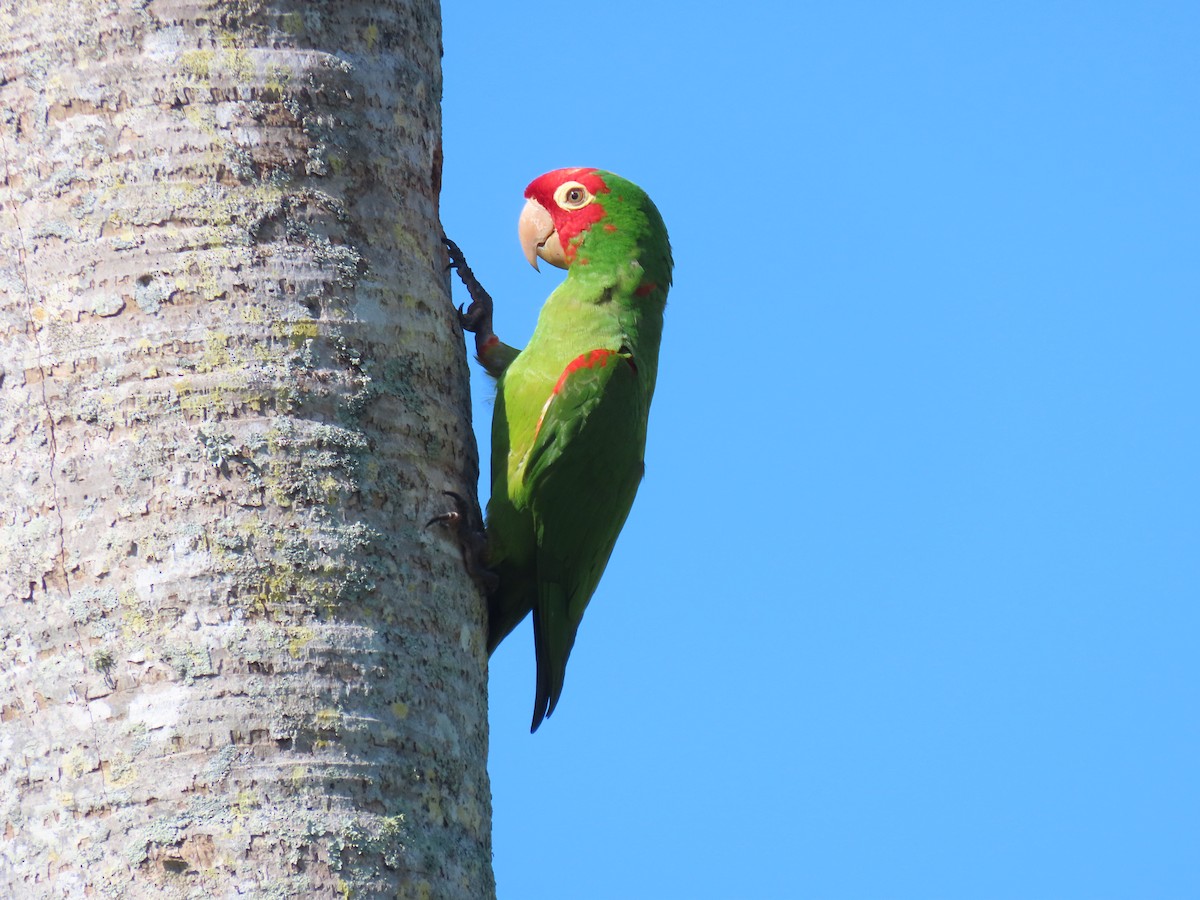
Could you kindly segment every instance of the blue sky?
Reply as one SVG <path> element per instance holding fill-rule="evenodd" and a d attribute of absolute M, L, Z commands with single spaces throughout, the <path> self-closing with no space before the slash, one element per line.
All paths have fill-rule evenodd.
<path fill-rule="evenodd" d="M 530 737 L 535 662 L 526 623 L 492 657 L 490 688 L 495 867 L 500 900 L 647 898 L 1175 898 L 1200 896 L 1200 7 L 1193 3 L 650 4 L 619 1 L 598 5 L 445 4 L 445 224 L 497 301 L 497 332 L 520 346 L 559 275 L 525 263 L 514 233 L 525 184 L 552 167 L 595 164 L 637 180 L 655 199 L 669 226 L 676 260 L 643 485 L 607 573 L 585 616 L 556 715 Z M 474 375 L 477 429 L 486 459 L 490 384 Z"/>

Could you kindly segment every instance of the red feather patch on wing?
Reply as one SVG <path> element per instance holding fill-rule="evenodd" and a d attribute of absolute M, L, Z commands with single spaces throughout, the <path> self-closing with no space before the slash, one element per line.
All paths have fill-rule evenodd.
<path fill-rule="evenodd" d="M 573 373 L 581 369 L 587 368 L 606 367 L 610 358 L 617 355 L 617 351 L 605 349 L 595 349 L 587 353 L 582 354 L 568 364 L 560 376 L 553 390 L 553 394 L 559 393 L 568 377 Z"/>
<path fill-rule="evenodd" d="M 534 438 L 540 433 L 547 411 L 572 374 L 584 369 L 605 368 L 613 357 L 624 357 L 631 370 L 636 374 L 637 367 L 632 358 L 618 351 L 602 348 L 598 348 L 582 354 L 570 362 L 564 369 L 542 409 L 535 427 Z"/>

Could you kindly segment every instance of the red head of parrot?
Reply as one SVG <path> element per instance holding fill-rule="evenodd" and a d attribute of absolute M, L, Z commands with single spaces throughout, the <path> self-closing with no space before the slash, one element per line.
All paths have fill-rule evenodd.
<path fill-rule="evenodd" d="M 536 270 L 538 257 L 560 268 L 567 268 L 574 257 L 578 238 L 605 215 L 605 209 L 597 198 L 610 191 L 596 168 L 565 168 L 549 172 L 531 182 L 524 193 L 527 200 L 518 224 L 519 237 L 526 257 Z"/>

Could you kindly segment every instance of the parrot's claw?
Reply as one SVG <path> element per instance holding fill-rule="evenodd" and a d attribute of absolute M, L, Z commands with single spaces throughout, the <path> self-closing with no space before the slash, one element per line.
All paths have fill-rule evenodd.
<path fill-rule="evenodd" d="M 493 304 L 492 298 L 479 282 L 466 262 L 464 254 L 454 242 L 443 234 L 443 239 L 449 255 L 449 267 L 457 271 L 460 279 L 467 289 L 472 301 L 465 311 L 460 307 L 458 311 L 461 325 L 465 331 L 476 334 L 477 339 L 486 339 L 493 336 L 492 328 Z"/>
<path fill-rule="evenodd" d="M 477 359 L 491 376 L 498 378 L 520 351 L 501 342 L 493 330 L 493 300 L 474 276 L 461 251 L 455 243 L 443 234 L 443 239 L 448 252 L 450 267 L 457 271 L 471 298 L 471 303 L 464 309 L 458 306 L 457 311 L 460 324 L 465 333 L 473 333 Z"/>
<path fill-rule="evenodd" d="M 475 527 L 479 520 L 471 506 L 461 495 L 452 491 L 442 491 L 454 501 L 454 508 L 431 518 L 424 527 L 429 528 L 435 525 L 450 526 L 456 530 L 461 544 L 463 559 L 469 574 L 480 583 L 489 597 L 499 586 L 499 577 L 486 566 L 486 537 L 482 528 Z"/>
<path fill-rule="evenodd" d="M 464 331 L 475 334 L 490 334 L 492 330 L 492 312 L 489 300 L 486 306 L 475 301 L 465 308 L 461 306 L 458 308 L 460 324 Z"/>

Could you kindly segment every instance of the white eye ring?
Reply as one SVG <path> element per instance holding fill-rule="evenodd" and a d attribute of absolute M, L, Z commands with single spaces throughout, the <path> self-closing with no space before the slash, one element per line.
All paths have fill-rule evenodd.
<path fill-rule="evenodd" d="M 560 208 L 571 211 L 580 209 L 590 204 L 595 198 L 582 183 L 575 181 L 568 181 L 559 186 L 554 193 L 554 200 Z"/>

